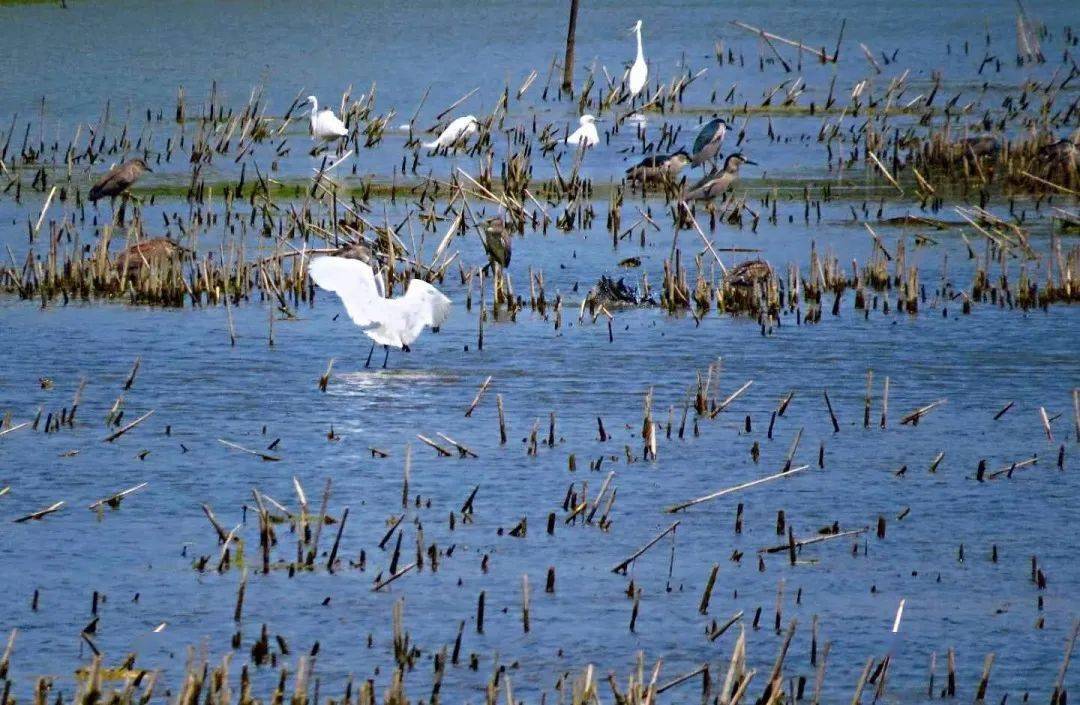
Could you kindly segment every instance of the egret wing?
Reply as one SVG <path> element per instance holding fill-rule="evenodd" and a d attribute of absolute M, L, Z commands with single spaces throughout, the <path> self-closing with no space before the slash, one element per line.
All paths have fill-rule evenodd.
<path fill-rule="evenodd" d="M 450 315 L 452 301 L 432 285 L 419 279 L 412 279 L 404 296 L 404 300 L 409 303 L 410 312 L 415 314 L 417 320 L 420 324 L 436 328 L 442 325 Z"/>
<path fill-rule="evenodd" d="M 357 326 L 366 327 L 378 322 L 385 302 L 379 295 L 374 272 L 369 265 L 359 260 L 328 256 L 314 258 L 309 265 L 309 272 L 313 280 L 319 287 L 333 292 L 340 298 L 350 317 Z"/>

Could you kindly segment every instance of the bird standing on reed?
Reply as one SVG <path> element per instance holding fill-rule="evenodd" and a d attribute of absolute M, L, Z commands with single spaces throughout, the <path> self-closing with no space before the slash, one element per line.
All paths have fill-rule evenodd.
<path fill-rule="evenodd" d="M 699 132 L 694 142 L 691 154 L 693 166 L 698 166 L 707 162 L 712 163 L 714 168 L 718 168 L 715 161 L 727 131 L 728 126 L 722 118 L 715 118 L 704 125 Z"/>
<path fill-rule="evenodd" d="M 128 190 L 143 174 L 152 170 L 142 158 L 136 158 L 125 162 L 113 168 L 109 171 L 91 187 L 88 197 L 90 201 L 96 203 L 96 201 L 104 197 L 114 199 Z"/>

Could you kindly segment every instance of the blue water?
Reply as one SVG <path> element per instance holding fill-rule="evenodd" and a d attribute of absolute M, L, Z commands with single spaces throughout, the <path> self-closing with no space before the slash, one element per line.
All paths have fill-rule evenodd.
<path fill-rule="evenodd" d="M 393 669 L 390 606 L 404 599 L 405 626 L 423 655 L 405 682 L 411 699 L 429 697 L 433 655 L 465 625 L 461 665 L 447 668 L 445 701 L 479 702 L 496 663 L 506 665 L 518 699 L 554 698 L 556 679 L 591 665 L 625 683 L 639 651 L 663 662 L 660 683 L 707 662 L 722 679 L 738 626 L 711 643 L 705 629 L 743 609 L 756 698 L 782 640 L 772 629 L 778 584 L 783 583 L 782 625 L 799 620 L 784 677 L 814 676 L 809 660 L 811 617 L 832 645 L 824 687 L 826 701 L 849 701 L 866 658 L 891 655 L 888 700 L 924 702 L 930 653 L 937 652 L 937 689 L 944 686 L 945 650 L 956 649 L 960 698 L 973 698 L 985 654 L 997 654 L 986 700 L 1048 699 L 1078 607 L 1079 578 L 1072 537 L 1080 515 L 1072 389 L 1080 385 L 1080 317 L 1075 306 L 1023 313 L 983 303 L 966 316 L 935 293 L 941 279 L 969 289 L 975 265 L 955 230 L 929 233 L 938 243 L 916 248 L 910 230 L 878 228 L 890 251 L 902 240 L 929 293 L 919 316 L 855 312 L 850 294 L 835 318 L 828 295 L 820 325 L 800 325 L 788 314 L 763 337 L 756 321 L 711 313 L 699 321 L 650 309 L 617 310 L 612 326 L 577 317 L 581 297 L 602 272 L 658 282 L 673 236 L 661 201 L 634 196 L 622 207 L 624 228 L 649 207 L 662 228 L 612 245 L 600 199 L 593 228 L 517 238 L 510 273 L 518 293 L 527 295 L 530 269 L 544 274 L 547 300 L 563 295 L 562 326 L 527 309 L 514 322 L 486 320 L 483 350 L 477 344 L 479 299 L 470 311 L 455 268 L 440 286 L 456 303 L 449 323 L 379 369 L 363 369 L 369 346 L 328 293 L 269 330 L 270 307 L 254 301 L 232 309 L 239 340 L 230 347 L 226 310 L 0 300 L 0 408 L 17 424 L 69 406 L 81 379 L 87 380 L 75 427 L 50 434 L 23 428 L 0 438 L 0 579 L 7 596 L 0 634 L 19 629 L 10 676 L 26 698 L 38 676 L 52 676 L 66 696 L 90 654 L 78 633 L 89 621 L 92 592 L 105 595 L 94 641 L 112 666 L 132 651 L 176 693 L 189 645 L 206 651 L 214 663 L 228 652 L 239 570 L 197 572 L 199 555 L 216 562 L 220 547 L 199 506 L 209 503 L 227 530 L 240 524 L 249 571 L 236 674 L 264 622 L 288 641 L 290 667 L 317 642 L 322 697 L 339 696 L 349 673 L 385 689 Z M 184 85 L 194 115 L 216 81 L 224 105 L 242 107 L 254 85 L 264 86 L 269 115 L 281 115 L 298 92 L 334 104 L 349 85 L 355 96 L 377 85 L 376 112 L 405 124 L 430 86 L 418 126 L 475 86 L 482 89 L 455 113 L 490 113 L 505 83 L 514 91 L 533 68 L 541 75 L 521 102 L 512 99 L 506 125 L 574 121 L 574 103 L 540 99 L 549 64 L 563 44 L 566 8 L 494 2 L 466 9 L 439 3 L 99 3 L 70 1 L 67 11 L 49 4 L 0 6 L 0 130 L 23 134 L 63 151 L 79 126 L 96 125 L 109 100 L 114 135 L 127 123 L 144 128 L 155 151 L 183 129 L 171 120 L 178 85 Z M 975 98 L 986 79 L 990 107 L 1027 77 L 1046 81 L 1060 65 L 1062 27 L 1078 18 L 1068 3 L 1024 3 L 1049 29 L 1046 65 L 1016 67 L 1014 7 L 913 2 L 882 5 L 583 2 L 578 27 L 578 74 L 594 63 L 616 76 L 634 48 L 624 30 L 641 17 L 653 77 L 668 81 L 685 67 L 710 69 L 687 93 L 685 113 L 647 117 L 650 140 L 666 122 L 691 139 L 714 90 L 759 102 L 762 90 L 802 74 L 809 99 L 822 101 L 835 71 L 839 96 L 868 76 L 878 89 L 910 67 L 913 99 L 942 71 L 945 97 Z M 778 224 L 710 231 L 716 247 L 754 248 L 780 268 L 793 261 L 806 271 L 811 244 L 843 263 L 867 261 L 873 244 L 848 207 L 895 215 L 919 212 L 919 203 L 859 169 L 848 175 L 861 190 L 803 223 L 801 194 L 781 200 Z M 254 487 L 296 512 L 295 476 L 317 512 L 325 480 L 331 479 L 330 515 L 349 507 L 336 573 L 258 575 L 258 529 L 251 492 Z M 765 116 L 750 119 L 742 149 L 761 164 L 746 174 L 750 205 L 766 214 L 764 175 L 811 179 L 816 186 L 836 178 L 816 137 L 822 118 L 773 116 L 774 142 Z M 839 65 L 758 69 L 758 41 L 726 23 L 734 18 L 832 49 L 842 17 L 849 19 Z M 411 447 L 411 479 L 401 564 L 412 562 L 418 530 L 448 556 L 373 593 L 375 575 L 386 576 L 393 544 L 377 548 L 391 518 L 400 514 L 406 448 Z M 571 482 L 594 497 L 610 470 L 617 493 L 610 530 L 564 523 L 563 499 Z M 774 530 L 779 509 L 800 538 L 834 522 L 867 534 L 806 547 L 793 567 L 784 553 L 768 555 L 760 573 L 756 550 L 783 542 Z M 22 258 L 45 195 L 24 187 L 22 203 L 0 195 L 0 240 Z M 401 168 L 405 135 L 392 129 L 380 145 L 351 157 L 340 180 L 348 185 Z M 754 380 L 727 411 L 676 436 L 684 404 L 711 363 L 717 401 Z M 794 463 L 807 471 L 670 516 L 663 507 L 779 471 L 798 430 L 803 431 Z M 586 174 L 600 183 L 616 181 L 640 144 L 630 128 L 585 157 Z M 294 123 L 276 178 L 300 181 L 316 167 L 302 123 Z M 655 420 L 663 426 L 674 408 L 673 437 L 661 433 L 656 461 L 642 459 L 642 408 L 651 388 Z M 104 416 L 122 393 L 125 422 L 154 410 L 142 425 L 110 444 Z M 1021 197 L 1037 253 L 1049 249 L 1050 212 Z M 422 154 L 420 171 L 445 179 L 455 166 L 475 173 L 478 159 Z M 442 433 L 470 447 L 477 459 L 442 458 L 416 438 Z M 678 518 L 675 540 L 663 539 L 622 577 L 610 569 Z M 146 178 L 149 184 L 184 184 L 190 166 L 181 152 Z M 980 459 L 993 471 L 1036 454 L 1040 461 L 1008 479 L 975 482 Z M 143 214 L 157 235 L 164 213 L 188 213 L 181 199 L 158 198 Z M 88 504 L 142 481 L 148 487 L 98 516 Z M 858 48 L 859 42 L 898 58 L 877 78 Z M 708 616 L 696 610 L 712 563 L 721 565 Z M 744 67 L 719 66 L 712 54 L 717 40 L 745 57 Z M 292 560 L 296 536 L 279 524 L 274 559 Z M 475 524 L 448 524 L 476 485 Z M 466 267 L 484 261 L 472 236 L 454 242 Z M 873 427 L 861 427 L 867 369 L 873 369 Z M 238 178 L 232 158 L 217 156 L 208 173 L 221 181 Z M 532 589 L 531 631 L 522 633 L 521 575 Z M 374 219 L 400 220 L 412 204 L 374 204 Z M 903 414 L 944 398 L 917 427 L 899 426 Z M 81 189 L 119 155 L 74 170 Z M 9 521 L 58 501 L 66 507 L 40 522 Z M 635 632 L 630 632 L 629 580 L 643 591 Z M 1002 57 L 1002 73 L 975 74 L 985 50 Z M 698 698 L 697 679 L 661 696 L 673 702 Z M 682 231 L 684 263 L 705 249 L 693 231 Z M 229 449 L 217 439 L 278 455 L 276 464 Z M 499 445 L 496 395 L 504 401 L 510 440 Z M 766 438 L 771 412 L 790 390 L 795 398 Z M 888 427 L 878 428 L 884 378 L 890 379 Z M 277 679 L 274 668 L 252 672 L 262 696 Z M 470 419 L 463 413 L 488 375 L 492 385 Z M 487 598 L 484 635 L 474 629 L 479 591 Z M 1029 579 L 1032 555 L 1048 579 L 1042 591 Z M 77 215 L 70 202 L 51 206 L 49 221 Z M 842 430 L 835 434 L 822 397 L 826 388 Z M 336 362 L 325 394 L 316 385 L 331 357 Z M 541 443 L 535 457 L 524 442 L 536 422 Z M 907 604 L 898 636 L 890 628 L 900 599 Z M 142 362 L 132 390 L 121 389 L 137 356 Z M 556 445 L 544 446 L 551 412 L 556 415 Z M 555 594 L 542 590 L 549 565 L 557 571 Z M 618 260 L 640 256 L 642 270 L 619 270 Z M 1052 417 L 1053 442 L 1043 433 L 1040 406 Z M 733 533 L 738 503 L 745 504 L 743 533 Z M 553 172 L 548 160 L 534 157 L 538 178 Z M 554 537 L 543 531 L 549 511 L 559 517 Z M 328 550 L 338 526 L 325 528 L 319 547 Z M 1046 264 L 1032 261 L 1027 270 L 1042 283 Z M 526 516 L 526 538 L 506 534 Z M 879 515 L 888 521 L 884 540 L 874 534 Z M 221 228 L 209 228 L 206 243 L 223 240 Z M 425 236 L 429 253 L 446 228 Z M 253 238 L 249 255 L 274 243 Z M 727 266 L 751 255 L 723 253 Z M 597 416 L 612 439 L 598 441 Z M 272 144 L 255 157 L 265 168 Z M 795 67 L 796 51 L 777 46 Z M 948 201 L 940 216 L 957 221 Z"/>

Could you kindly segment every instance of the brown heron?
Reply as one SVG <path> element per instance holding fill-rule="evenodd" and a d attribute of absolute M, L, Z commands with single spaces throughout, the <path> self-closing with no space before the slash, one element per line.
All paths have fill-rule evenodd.
<path fill-rule="evenodd" d="M 109 171 L 91 187 L 88 197 L 91 202 L 95 202 L 101 198 L 106 197 L 113 199 L 127 191 L 145 172 L 152 172 L 152 170 L 142 158 L 136 158 L 125 162 L 113 168 Z"/>
<path fill-rule="evenodd" d="M 759 281 L 767 279 L 772 273 L 771 265 L 766 261 L 761 259 L 755 259 L 743 262 L 731 268 L 727 273 L 725 278 L 728 283 L 734 286 L 739 286 L 743 287 L 752 285 Z"/>
<path fill-rule="evenodd" d="M 496 264 L 504 269 L 509 266 L 512 254 L 512 234 L 503 219 L 497 216 L 485 220 L 481 227 L 484 235 L 483 246 L 493 269 Z"/>
<path fill-rule="evenodd" d="M 626 179 L 633 181 L 643 181 L 659 180 L 665 177 L 674 177 L 691 162 L 691 156 L 684 150 L 680 150 L 672 154 L 653 155 L 646 157 L 626 171 Z"/>
<path fill-rule="evenodd" d="M 756 163 L 747 159 L 740 153 L 735 153 L 727 157 L 722 170 L 714 171 L 689 189 L 684 199 L 688 201 L 711 201 L 730 189 L 738 178 L 739 167 L 743 164 L 755 165 Z"/>
<path fill-rule="evenodd" d="M 146 265 L 160 269 L 165 268 L 168 263 L 177 260 L 180 256 L 192 254 L 191 251 L 166 237 L 148 238 L 129 246 L 119 253 L 115 261 L 115 267 L 120 271 L 125 271 L 131 277 L 137 276 Z"/>

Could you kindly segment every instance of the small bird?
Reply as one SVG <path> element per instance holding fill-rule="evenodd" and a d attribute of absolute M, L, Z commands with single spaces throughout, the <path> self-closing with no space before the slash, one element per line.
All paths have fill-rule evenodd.
<path fill-rule="evenodd" d="M 348 131 L 343 122 L 329 109 L 319 110 L 316 96 L 308 96 L 307 101 L 311 104 L 310 121 L 310 129 L 313 139 L 330 142 L 347 135 Z"/>
<path fill-rule="evenodd" d="M 652 155 L 644 158 L 637 164 L 626 170 L 626 179 L 633 181 L 648 181 L 661 179 L 665 177 L 674 177 L 691 162 L 691 156 L 684 150 L 680 150 L 672 154 Z"/>
<path fill-rule="evenodd" d="M 710 161 L 716 168 L 715 160 L 726 134 L 728 126 L 722 118 L 715 118 L 704 125 L 699 132 L 695 140 L 692 151 L 692 165 L 697 166 Z"/>
<path fill-rule="evenodd" d="M 422 143 L 426 149 L 442 149 L 457 145 L 478 131 L 479 122 L 475 116 L 467 115 L 453 120 L 434 141 Z"/>
<path fill-rule="evenodd" d="M 579 128 L 566 139 L 565 143 L 569 145 L 578 146 L 586 148 L 590 148 L 598 144 L 600 140 L 597 129 L 595 125 L 597 118 L 590 114 L 584 114 L 579 119 Z"/>
<path fill-rule="evenodd" d="M 735 153 L 727 157 L 722 170 L 712 172 L 688 190 L 684 198 L 687 201 L 711 201 L 729 190 L 738 178 L 739 167 L 743 164 L 757 165 L 756 163 L 747 159 L 740 153 Z"/>
<path fill-rule="evenodd" d="M 113 198 L 127 191 L 144 173 L 153 171 L 142 158 L 136 158 L 125 162 L 113 168 L 109 171 L 91 187 L 88 197 L 91 202 L 95 202 L 101 198 L 106 197 Z"/>
<path fill-rule="evenodd" d="M 509 266 L 512 254 L 512 235 L 502 218 L 497 216 L 488 219 L 481 225 L 484 233 L 483 245 L 490 264 L 493 269 L 496 264 L 505 269 Z"/>
<path fill-rule="evenodd" d="M 418 279 L 411 280 L 403 296 L 395 298 L 384 298 L 381 281 L 369 265 L 359 260 L 330 256 L 314 257 L 309 266 L 309 272 L 315 284 L 336 294 L 342 302 L 350 318 L 373 342 L 365 367 L 370 365 L 374 344 L 382 344 L 386 353 L 383 365 L 385 369 L 390 347 L 400 348 L 409 353 L 411 345 L 419 336 L 426 325 L 436 331 L 449 316 L 452 302 L 434 286 Z"/>
<path fill-rule="evenodd" d="M 639 19 L 629 31 L 636 33 L 637 49 L 636 59 L 631 67 L 629 72 L 627 85 L 631 98 L 636 97 L 646 85 L 648 74 L 648 69 L 643 52 L 641 31 L 643 22 Z"/>

